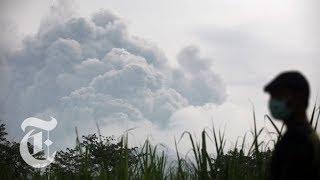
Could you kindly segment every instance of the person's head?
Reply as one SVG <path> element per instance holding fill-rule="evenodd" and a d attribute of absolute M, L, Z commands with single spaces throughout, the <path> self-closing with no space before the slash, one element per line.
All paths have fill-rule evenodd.
<path fill-rule="evenodd" d="M 286 122 L 291 119 L 294 115 L 305 113 L 309 103 L 309 97 L 310 91 L 309 84 L 305 77 L 300 73 L 296 71 L 287 71 L 279 75 L 264 87 L 264 91 L 270 94 L 269 107 L 272 116 L 276 119 L 282 120 Z"/>

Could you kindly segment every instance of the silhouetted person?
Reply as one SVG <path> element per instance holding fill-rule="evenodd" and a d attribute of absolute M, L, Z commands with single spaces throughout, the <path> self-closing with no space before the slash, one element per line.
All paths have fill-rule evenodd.
<path fill-rule="evenodd" d="M 269 108 L 272 116 L 276 119 L 283 121 L 287 128 L 287 130 L 275 147 L 272 157 L 270 166 L 270 170 L 268 175 L 270 180 L 316 180 L 320 179 L 319 157 L 320 150 L 319 139 L 310 124 L 307 117 L 306 112 L 308 105 L 310 90 L 309 85 L 305 77 L 297 71 L 289 71 L 281 74 L 264 87 L 264 91 L 269 93 L 271 96 L 269 103 Z"/>

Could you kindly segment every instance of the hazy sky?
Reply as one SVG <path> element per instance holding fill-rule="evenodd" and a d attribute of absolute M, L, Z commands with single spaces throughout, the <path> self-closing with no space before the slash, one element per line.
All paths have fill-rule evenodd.
<path fill-rule="evenodd" d="M 268 0 L 264 1 L 246 0 L 241 1 L 233 0 L 201 0 L 197 1 L 185 0 L 137 0 L 133 1 L 115 0 L 65 1 L 41 0 L 15 1 L 1 0 L 1 58 L 11 62 L 15 70 L 2 68 L 2 74 L 10 76 L 14 74 L 30 73 L 21 59 L 37 71 L 28 84 L 20 75 L 16 75 L 18 79 L 5 79 L 3 84 L 8 83 L 11 88 L 22 87 L 26 89 L 7 90 L 2 87 L 0 100 L 8 101 L 3 109 L 19 106 L 24 112 L 29 110 L 36 114 L 25 113 L 20 116 L 15 117 L 4 111 L 0 111 L 2 118 L 9 119 L 8 125 L 12 133 L 20 134 L 19 124 L 26 115 L 53 113 L 66 118 L 60 121 L 70 121 L 70 114 L 76 114 L 74 118 L 87 118 L 92 120 L 89 124 L 99 121 L 106 135 L 118 134 L 127 128 L 138 127 L 134 133 L 138 142 L 148 134 L 157 142 L 173 143 L 173 138 L 185 130 L 190 130 L 199 134 L 200 130 L 211 125 L 212 121 L 222 128 L 226 127 L 229 136 L 234 139 L 250 129 L 252 125 L 251 102 L 254 104 L 260 127 L 267 123 L 263 120 L 264 114 L 268 113 L 267 106 L 268 95 L 262 92 L 263 86 L 282 70 L 299 70 L 310 80 L 312 93 L 312 105 L 319 90 L 319 44 L 317 7 L 316 1 L 279 0 Z M 80 61 L 60 74 L 48 67 L 56 66 L 60 71 L 71 59 L 79 54 Z M 63 86 L 67 88 L 51 94 L 50 88 L 56 89 L 59 85 L 59 78 L 65 80 Z M 111 23 L 118 22 L 112 26 L 106 25 L 103 30 L 98 28 L 107 17 Z M 97 109 L 113 114 L 110 120 L 97 120 L 108 115 L 99 113 Z M 99 69 L 102 65 L 109 66 L 109 59 L 113 59 L 110 66 L 120 68 L 115 70 Z M 143 94 L 128 92 L 130 88 L 140 91 L 153 93 Z M 47 81 L 52 82 L 53 78 L 57 82 L 57 86 L 48 87 Z M 80 109 L 68 109 L 64 103 L 70 103 Z M 106 9 L 106 14 L 92 18 L 93 14 L 101 12 Z M 97 33 L 107 40 L 96 42 Z M 70 83 L 77 81 L 71 78 L 78 78 L 80 83 L 71 87 Z M 32 110 L 24 104 L 38 103 Z M 89 19 L 88 21 L 80 19 L 68 21 L 71 17 Z M 90 67 L 95 72 L 102 70 L 100 74 L 93 76 Z M 110 105 L 105 105 L 103 100 L 116 102 Z M 90 99 L 77 98 L 86 93 Z M 34 96 L 39 96 L 41 100 L 34 101 Z M 24 53 L 15 53 L 18 47 Z M 62 60 L 55 59 L 60 52 Z M 12 91 L 20 95 L 8 95 Z M 150 105 L 159 110 L 150 110 Z M 41 90 L 32 90 L 32 88 L 45 88 Z M 85 116 L 93 111 L 93 116 Z M 70 123 L 69 126 L 82 126 Z M 88 77 L 87 85 L 83 80 Z M 126 118 L 139 119 L 133 121 Z M 49 77 L 44 79 L 41 74 Z M 86 133 L 83 127 L 82 134 Z M 68 128 L 61 131 L 69 131 Z"/>

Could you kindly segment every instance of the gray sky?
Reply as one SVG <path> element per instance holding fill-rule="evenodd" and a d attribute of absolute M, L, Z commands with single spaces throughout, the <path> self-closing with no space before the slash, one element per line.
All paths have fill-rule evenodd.
<path fill-rule="evenodd" d="M 56 10 L 65 16 L 84 17 L 90 18 L 93 14 L 102 9 L 106 9 L 118 15 L 126 25 L 129 34 L 136 36 L 154 44 L 160 49 L 167 58 L 172 68 L 182 66 L 177 55 L 187 46 L 192 45 L 199 49 L 199 57 L 195 54 L 195 58 L 210 64 L 210 70 L 206 70 L 212 78 L 217 76 L 221 78 L 226 89 L 226 98 L 222 104 L 217 101 L 210 105 L 199 105 L 189 98 L 196 91 L 192 88 L 187 92 L 180 92 L 179 88 L 188 89 L 185 84 L 170 87 L 175 89 L 191 102 L 186 106 L 182 106 L 172 113 L 169 121 L 175 128 L 168 130 L 159 129 L 152 121 L 144 120 L 138 122 L 128 122 L 124 124 L 115 124 L 104 127 L 106 135 L 110 135 L 131 126 L 144 126 L 145 132 L 138 131 L 134 133 L 138 140 L 148 135 L 152 136 L 156 142 L 162 142 L 170 136 L 176 136 L 184 130 L 190 130 L 198 133 L 203 128 L 211 125 L 212 120 L 222 128 L 226 126 L 226 130 L 234 140 L 252 127 L 251 102 L 255 105 L 260 126 L 264 126 L 263 115 L 268 113 L 267 106 L 268 96 L 262 92 L 263 86 L 276 75 L 283 70 L 300 70 L 310 81 L 312 92 L 311 103 L 315 102 L 315 97 L 319 88 L 319 72 L 317 68 L 320 64 L 318 59 L 320 55 L 319 44 L 319 27 L 316 10 L 318 6 L 316 1 L 305 1 L 287 0 L 283 1 L 273 0 L 260 1 L 250 0 L 239 1 L 235 0 L 226 0 L 222 1 L 208 0 L 193 1 L 189 0 L 164 0 L 160 1 L 150 0 L 137 0 L 133 1 L 117 0 L 92 0 L 88 1 L 76 1 Z M 28 36 L 34 36 L 38 31 L 42 19 L 49 18 L 54 15 L 48 13 L 50 9 L 57 2 L 46 0 L 11 1 L 5 0 L 1 2 L 1 36 L 2 42 L 0 47 L 5 47 L 10 50 L 21 47 L 21 40 Z M 213 90 L 221 92 L 213 87 L 208 87 L 208 91 Z M 213 79 L 207 82 L 220 82 Z M 182 72 L 187 73 L 187 66 Z M 201 78 L 201 76 L 192 75 L 196 78 Z"/>

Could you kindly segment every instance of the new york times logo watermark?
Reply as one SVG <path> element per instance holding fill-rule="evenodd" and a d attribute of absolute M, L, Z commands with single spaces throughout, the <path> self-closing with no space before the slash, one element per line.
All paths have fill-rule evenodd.
<path fill-rule="evenodd" d="M 49 132 L 55 128 L 57 124 L 57 120 L 54 118 L 52 116 L 50 121 L 46 121 L 33 117 L 31 117 L 24 120 L 21 125 L 22 130 L 25 132 L 26 128 L 29 127 L 33 127 L 33 129 L 30 129 L 25 135 L 22 139 L 20 143 L 20 154 L 24 161 L 29 165 L 35 168 L 42 168 L 47 166 L 54 161 L 54 159 L 56 152 L 53 152 L 51 156 L 50 155 L 50 146 L 53 142 L 49 139 Z M 46 149 L 46 159 L 36 159 L 33 155 L 45 150 Z M 40 132 L 34 133 L 36 129 L 34 128 L 38 128 L 47 132 L 47 139 L 43 142 L 42 137 L 43 139 L 43 132 Z M 28 145 L 29 140 L 33 140 L 33 149 L 32 154 L 30 153 Z M 44 150 L 42 144 L 44 144 L 47 146 Z"/>

